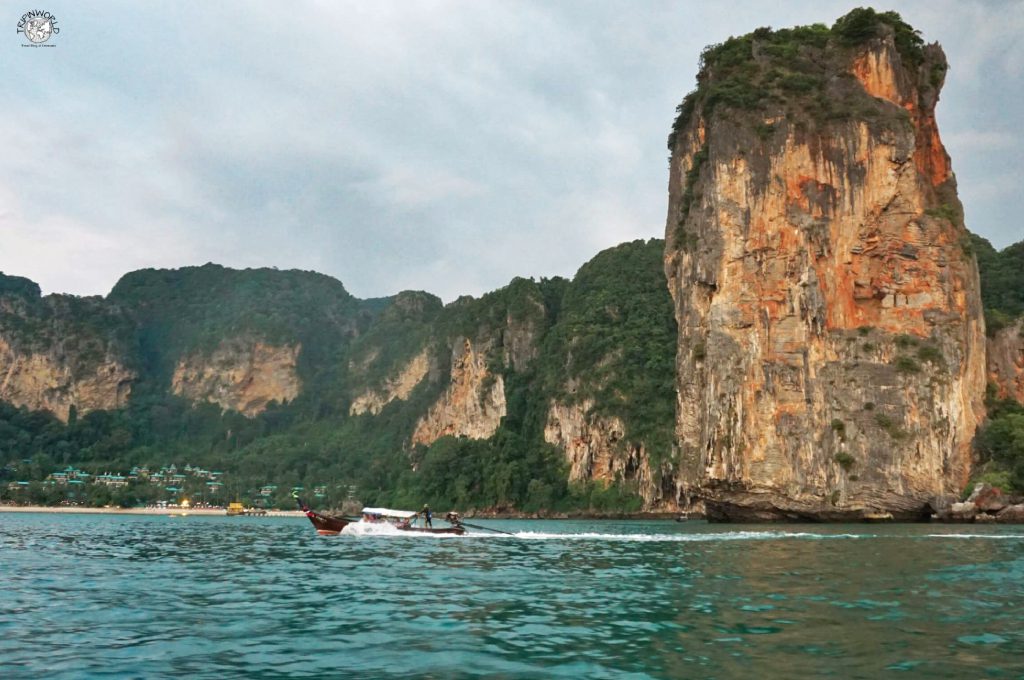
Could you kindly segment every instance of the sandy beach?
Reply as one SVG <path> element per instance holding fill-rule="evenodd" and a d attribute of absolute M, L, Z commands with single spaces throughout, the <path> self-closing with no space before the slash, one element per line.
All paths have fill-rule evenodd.
<path fill-rule="evenodd" d="M 165 515 L 226 516 L 225 509 L 191 508 L 186 509 L 174 508 L 125 508 L 103 507 L 73 507 L 25 506 L 14 506 L 0 505 L 0 512 L 21 513 L 83 514 L 157 515 Z M 262 517 L 305 517 L 304 512 L 297 510 L 270 510 Z"/>

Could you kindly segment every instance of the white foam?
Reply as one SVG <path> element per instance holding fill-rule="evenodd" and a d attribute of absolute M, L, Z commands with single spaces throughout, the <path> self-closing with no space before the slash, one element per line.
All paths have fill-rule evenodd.
<path fill-rule="evenodd" d="M 531 540 L 596 540 L 630 542 L 704 542 L 742 540 L 808 539 L 813 540 L 874 538 L 875 534 L 822 534 L 806 532 L 766 531 L 734 531 L 730 532 L 676 534 L 612 534 L 583 532 L 574 534 L 538 532 L 518 532 L 513 535 L 515 538 Z M 498 535 L 491 535 L 498 539 L 502 537 Z"/>
<path fill-rule="evenodd" d="M 458 537 L 456 534 L 436 534 L 425 532 L 404 531 L 387 522 L 364 522 L 360 521 L 351 523 L 344 527 L 341 533 L 345 535 L 364 537 L 372 536 L 401 537 L 407 538 L 414 537 L 426 537 L 435 538 Z"/>
<path fill-rule="evenodd" d="M 348 524 L 342 531 L 342 534 L 357 536 L 397 536 L 404 534 L 391 524 L 382 522 L 378 523 L 358 522 Z"/>
<path fill-rule="evenodd" d="M 1008 534 L 976 534 L 954 533 L 947 533 L 945 534 L 930 534 L 926 536 L 930 538 L 945 538 L 968 539 L 994 539 L 998 540 L 1017 539 L 1017 540 L 1024 539 L 1024 535 Z"/>
<path fill-rule="evenodd" d="M 878 538 L 880 534 L 864 534 L 842 533 L 837 534 L 772 530 L 766 531 L 752 531 L 748 530 L 690 533 L 631 534 L 590 532 L 566 533 L 523 531 L 511 533 L 496 533 L 471 530 L 462 537 L 475 539 L 561 541 L 657 542 L 675 542 L 679 543 L 764 540 L 825 540 Z M 341 534 L 360 537 L 406 537 L 459 538 L 453 534 L 437 534 L 403 531 L 386 522 L 377 523 L 357 522 L 346 526 Z M 936 533 L 924 535 L 925 538 L 948 539 L 972 539 L 1023 540 L 1024 536 L 1019 534 Z"/>

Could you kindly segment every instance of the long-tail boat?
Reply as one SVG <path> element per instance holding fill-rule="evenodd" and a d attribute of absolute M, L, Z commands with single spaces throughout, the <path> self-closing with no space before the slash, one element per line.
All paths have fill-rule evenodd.
<path fill-rule="evenodd" d="M 362 509 L 362 517 L 358 521 L 349 518 L 325 515 L 314 511 L 296 495 L 295 497 L 300 509 L 305 513 L 320 535 L 339 535 L 348 525 L 353 527 L 353 533 L 362 534 L 385 533 L 377 529 L 393 529 L 404 532 L 433 534 L 464 535 L 466 531 L 457 513 L 449 512 L 444 518 L 450 525 L 446 527 L 419 526 L 416 522 L 421 514 L 413 511 L 405 511 L 368 507 Z"/>
<path fill-rule="evenodd" d="M 366 507 L 362 511 L 362 517 L 358 525 L 370 529 L 364 533 L 372 533 L 373 526 L 382 524 L 389 525 L 400 531 L 407 532 L 433 534 L 464 535 L 466 530 L 462 523 L 458 514 L 452 512 L 446 513 L 445 520 L 450 526 L 435 528 L 431 525 L 426 525 L 428 515 L 424 515 L 420 512 L 396 510 L 385 508 Z M 417 522 L 422 514 L 424 518 L 424 525 L 420 526 Z"/>

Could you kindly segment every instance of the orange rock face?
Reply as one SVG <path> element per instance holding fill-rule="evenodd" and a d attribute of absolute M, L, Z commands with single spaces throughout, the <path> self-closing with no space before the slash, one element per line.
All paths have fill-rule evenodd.
<path fill-rule="evenodd" d="M 132 381 L 136 378 L 135 373 L 110 356 L 97 363 L 86 373 L 76 373 L 71 360 L 62 351 L 27 353 L 15 351 L 4 338 L 0 336 L 0 399 L 34 410 L 48 410 L 63 422 L 68 422 L 72 406 L 80 416 L 95 410 L 110 410 L 125 406 L 131 390 Z"/>
<path fill-rule="evenodd" d="M 903 63 L 890 34 L 855 52 L 844 73 L 863 89 L 858 96 L 885 115 L 808 124 L 769 110 L 749 117 L 722 114 L 696 118 L 678 137 L 671 165 L 666 267 L 679 325 L 677 434 L 685 493 L 706 501 L 710 515 L 744 519 L 803 517 L 843 519 L 881 510 L 908 517 L 926 513 L 932 497 L 959 493 L 971 470 L 970 442 L 983 414 L 985 343 L 976 263 L 961 245 L 966 236 L 949 161 L 933 118 L 939 85 L 932 74 L 945 72 L 945 58 L 936 46 L 925 48 L 925 63 L 913 68 Z M 771 137 L 761 138 L 750 128 L 772 120 Z M 705 158 L 696 179 L 691 170 L 699 155 Z"/>
<path fill-rule="evenodd" d="M 295 369 L 301 346 L 276 346 L 257 341 L 239 339 L 225 341 L 209 355 L 195 354 L 182 358 L 176 366 L 172 380 L 172 392 L 194 401 L 206 401 L 218 404 L 223 408 L 237 411 L 248 417 L 253 417 L 263 412 L 271 401 L 282 403 L 290 401 L 298 396 L 301 384 Z"/>
<path fill-rule="evenodd" d="M 444 436 L 464 436 L 475 439 L 484 439 L 493 435 L 506 413 L 506 405 L 503 376 L 488 371 L 486 348 L 476 348 L 470 339 L 464 339 L 453 350 L 449 386 L 442 396 L 419 421 L 412 436 L 412 444 L 430 444 Z"/>
<path fill-rule="evenodd" d="M 569 470 L 569 483 L 597 481 L 608 485 L 622 480 L 635 481 L 646 509 L 670 512 L 677 510 L 673 499 L 662 499 L 652 472 L 649 453 L 642 442 L 629 441 L 626 437 L 626 428 L 621 418 L 592 413 L 593 400 L 570 404 L 554 401 L 550 403 L 544 431 L 544 440 L 563 451 Z"/>

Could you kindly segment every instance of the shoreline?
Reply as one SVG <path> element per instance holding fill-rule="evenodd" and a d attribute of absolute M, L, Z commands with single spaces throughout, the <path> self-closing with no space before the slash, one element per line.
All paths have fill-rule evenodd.
<path fill-rule="evenodd" d="M 673 521 L 683 513 L 679 512 L 594 513 L 581 513 L 577 512 L 563 513 L 553 513 L 545 515 L 536 513 L 494 513 L 470 511 L 462 515 L 464 519 L 471 520 L 660 520 Z M 702 516 L 692 516 L 691 519 L 706 519 Z"/>
<path fill-rule="evenodd" d="M 226 509 L 196 508 L 120 508 L 116 507 L 0 505 L 0 513 L 94 514 L 135 515 L 173 515 L 226 516 Z M 463 515 L 466 520 L 633 520 L 659 520 L 672 521 L 681 513 L 649 512 L 625 513 L 553 513 L 549 515 L 541 515 L 534 513 L 501 513 L 471 512 Z M 306 517 L 302 510 L 268 510 L 264 516 L 269 517 Z M 705 519 L 702 517 L 694 517 L 691 519 Z"/>
<path fill-rule="evenodd" d="M 50 514 L 165 516 L 198 516 L 227 517 L 226 509 L 196 508 L 183 509 L 175 508 L 139 508 L 0 505 L 0 513 L 25 514 L 37 513 Z M 556 520 L 623 521 L 653 520 L 671 522 L 677 517 L 679 513 L 645 513 L 599 514 L 590 515 L 574 513 L 561 515 L 541 516 L 524 513 L 520 515 L 510 514 L 496 514 L 464 515 L 465 520 Z M 833 524 L 965 524 L 1024 524 L 1024 520 L 998 520 L 986 515 L 984 519 L 959 517 L 932 518 L 924 521 L 911 521 L 887 520 L 880 522 L 850 520 L 841 522 L 789 521 L 743 522 L 739 521 L 725 522 L 707 522 L 711 524 L 739 526 L 749 524 L 791 525 L 800 524 L 813 524 L 828 525 Z M 305 518 L 305 513 L 300 510 L 269 510 L 263 515 L 243 515 L 239 517 L 282 517 Z M 707 521 L 706 517 L 692 517 L 686 522 Z"/>
<path fill-rule="evenodd" d="M 181 509 L 177 508 L 130 508 L 96 507 L 42 506 L 12 506 L 0 505 L 0 513 L 37 513 L 60 514 L 100 514 L 123 515 L 182 516 L 227 516 L 225 509 L 198 508 Z M 276 517 L 305 517 L 305 513 L 299 510 L 269 510 L 263 515 L 247 515 L 251 516 Z"/>

